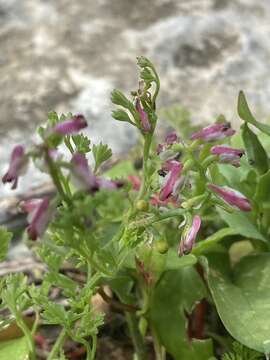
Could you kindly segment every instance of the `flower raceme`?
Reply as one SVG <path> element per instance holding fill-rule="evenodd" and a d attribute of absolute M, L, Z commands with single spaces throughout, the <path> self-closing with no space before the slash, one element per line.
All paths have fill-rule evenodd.
<path fill-rule="evenodd" d="M 8 182 L 13 182 L 12 187 L 12 189 L 16 189 L 18 181 L 19 176 L 24 174 L 26 170 L 28 162 L 28 156 L 26 155 L 24 146 L 20 145 L 16 145 L 18 146 L 15 146 L 11 154 L 11 156 L 8 170 L 4 176 L 3 175 L 2 181 L 4 184 Z"/>
<path fill-rule="evenodd" d="M 148 115 L 144 110 L 141 105 L 139 98 L 137 98 L 136 101 L 135 106 L 140 118 L 142 130 L 145 132 L 151 132 L 151 123 L 150 123 Z"/>
<path fill-rule="evenodd" d="M 51 132 L 54 133 L 61 135 L 70 135 L 78 132 L 82 129 L 88 126 L 85 117 L 81 114 L 77 114 L 71 118 L 57 124 L 52 128 Z"/>
<path fill-rule="evenodd" d="M 29 225 L 27 229 L 28 235 L 31 240 L 35 240 L 43 235 L 50 221 L 53 214 L 53 210 L 50 205 L 50 197 L 45 197 L 42 199 L 35 199 L 26 201 L 21 204 L 21 208 L 28 213 L 28 219 Z"/>
<path fill-rule="evenodd" d="M 246 152 L 242 149 L 235 149 L 228 146 L 222 145 L 216 145 L 218 146 L 213 146 L 211 149 L 211 154 L 219 156 L 220 162 L 225 163 L 229 163 L 236 167 L 240 167 L 240 159 L 245 153 Z"/>
<path fill-rule="evenodd" d="M 243 211 L 251 211 L 252 207 L 250 202 L 244 195 L 237 191 L 230 188 L 225 187 L 221 187 L 213 184 L 209 184 L 208 186 L 210 190 L 217 194 L 219 196 L 226 202 L 230 205 Z"/>
<path fill-rule="evenodd" d="M 188 228 L 184 230 L 181 239 L 179 246 L 178 253 L 179 256 L 187 255 L 191 252 L 193 247 L 195 243 L 196 237 L 201 225 L 201 220 L 200 216 L 196 215 L 195 215 L 192 222 L 192 225 Z"/>
<path fill-rule="evenodd" d="M 166 200 L 169 196 L 175 193 L 178 187 L 180 179 L 181 172 L 183 168 L 183 165 L 179 162 L 175 160 L 169 160 L 171 161 L 167 161 L 163 167 L 163 170 L 168 171 L 168 172 L 165 177 L 159 194 L 159 199 L 162 201 Z"/>
<path fill-rule="evenodd" d="M 213 125 L 204 128 L 193 134 L 192 133 L 191 139 L 194 140 L 202 140 L 208 142 L 210 142 L 220 140 L 225 138 L 226 137 L 231 136 L 235 134 L 235 130 L 232 129 L 230 124 L 229 122 L 226 122 L 222 123 L 217 123 Z"/>

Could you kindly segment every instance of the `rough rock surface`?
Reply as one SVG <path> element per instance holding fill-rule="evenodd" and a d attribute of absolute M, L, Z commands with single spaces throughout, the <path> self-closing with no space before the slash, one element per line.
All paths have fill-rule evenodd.
<path fill-rule="evenodd" d="M 28 143 L 34 140 L 33 131 L 44 120 L 47 112 L 53 109 L 61 112 L 76 111 L 84 112 L 90 121 L 89 132 L 94 140 L 102 139 L 110 144 L 116 152 L 124 151 L 136 141 L 136 134 L 127 126 L 111 121 L 109 95 L 112 88 L 119 87 L 124 90 L 137 87 L 136 78 L 135 56 L 141 54 L 149 56 L 156 65 L 161 75 L 162 87 L 161 106 L 176 102 L 191 109 L 195 122 L 205 121 L 222 112 L 231 120 L 236 121 L 235 111 L 237 94 L 240 88 L 245 90 L 258 115 L 264 118 L 270 113 L 269 101 L 270 93 L 269 61 L 270 57 L 270 2 L 265 0 L 97 0 L 56 0 L 0 0 L 0 115 L 0 172 L 5 168 L 11 146 L 17 142 Z M 22 182 L 19 191 L 40 181 L 40 176 L 30 172 Z M 9 191 L 1 185 L 0 193 L 10 195 Z"/>

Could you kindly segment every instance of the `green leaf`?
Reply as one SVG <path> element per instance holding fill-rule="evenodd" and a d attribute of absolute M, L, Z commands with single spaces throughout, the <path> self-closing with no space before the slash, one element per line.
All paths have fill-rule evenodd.
<path fill-rule="evenodd" d="M 169 270 L 176 270 L 183 267 L 195 265 L 197 262 L 197 257 L 191 254 L 180 257 L 178 256 L 177 251 L 178 250 L 173 249 L 169 249 L 169 251 L 168 250 L 167 255 L 160 255 L 162 256 L 166 256 L 166 271 Z"/>
<path fill-rule="evenodd" d="M 238 113 L 240 117 L 241 118 L 247 122 L 253 125 L 263 132 L 269 135 L 270 135 L 270 126 L 265 124 L 263 124 L 257 121 L 251 112 L 247 103 L 246 98 L 243 91 L 241 91 L 239 92 L 238 103 Z"/>
<path fill-rule="evenodd" d="M 234 229 L 232 228 L 224 228 L 219 230 L 210 236 L 196 244 L 195 248 L 191 252 L 196 255 L 200 255 L 206 251 L 210 249 L 226 237 L 236 235 L 239 233 Z"/>
<path fill-rule="evenodd" d="M 9 359 L 16 360 L 28 360 L 29 358 L 29 352 L 26 337 L 21 337 L 16 339 L 2 342 L 0 342 L 0 360 L 5 360 Z"/>
<path fill-rule="evenodd" d="M 260 240 L 265 242 L 267 241 L 264 236 L 260 233 L 256 226 L 250 219 L 247 214 L 246 214 L 242 212 L 236 211 L 233 213 L 229 213 L 223 210 L 219 209 L 218 210 L 218 211 L 221 217 L 228 225 L 233 231 L 238 234 L 249 239 L 255 239 Z"/>
<path fill-rule="evenodd" d="M 207 360 L 213 355 L 212 350 L 212 344 L 211 340 L 199 341 L 194 341 L 190 342 L 187 337 L 186 330 L 186 319 L 185 312 L 191 312 L 192 308 L 196 302 L 206 296 L 206 290 L 201 279 L 193 267 L 186 267 L 176 270 L 166 272 L 156 287 L 153 297 L 153 301 L 150 308 L 150 316 L 161 342 L 165 347 L 168 352 L 172 355 L 175 360 L 189 359 L 190 360 Z"/>
<path fill-rule="evenodd" d="M 111 179 L 127 178 L 128 175 L 132 175 L 136 174 L 136 172 L 133 165 L 131 161 L 121 161 L 115 165 L 109 170 L 104 173 L 107 176 Z"/>
<path fill-rule="evenodd" d="M 243 140 L 250 165 L 254 166 L 258 171 L 261 174 L 266 173 L 269 167 L 269 160 L 266 152 L 258 138 L 255 133 L 250 130 L 246 123 L 244 123 L 241 127 Z"/>
<path fill-rule="evenodd" d="M 115 120 L 122 121 L 126 122 L 133 123 L 129 116 L 127 112 L 121 109 L 117 109 L 112 111 L 112 116 Z"/>
<path fill-rule="evenodd" d="M 3 261 L 5 258 L 7 254 L 10 242 L 12 237 L 12 233 L 8 232 L 4 227 L 0 227 L 0 261 Z"/>
<path fill-rule="evenodd" d="M 48 124 L 52 127 L 56 125 L 59 121 L 59 119 L 57 113 L 54 111 L 52 111 L 48 113 Z"/>
<path fill-rule="evenodd" d="M 241 344 L 237 342 L 234 342 L 233 345 L 233 352 L 230 352 L 223 355 L 222 360 L 262 360 L 264 359 L 263 355 L 253 350 L 248 348 Z"/>
<path fill-rule="evenodd" d="M 90 146 L 91 142 L 89 138 L 86 136 L 82 134 L 75 134 L 77 135 L 72 135 L 72 140 L 76 147 L 76 150 L 81 153 L 87 153 L 91 151 Z"/>
<path fill-rule="evenodd" d="M 269 192 L 270 186 L 270 170 L 268 170 L 268 172 L 261 176 L 259 178 L 255 195 L 255 201 L 260 204 L 266 203 L 270 203 L 270 190 Z"/>
<path fill-rule="evenodd" d="M 136 112 L 136 110 L 132 102 L 128 100 L 126 96 L 119 90 L 116 90 L 116 89 L 112 91 L 111 96 L 111 100 L 115 105 L 119 105 L 131 111 L 132 112 Z"/>
<path fill-rule="evenodd" d="M 102 142 L 98 145 L 93 145 L 93 147 L 92 149 L 95 161 L 95 171 L 98 169 L 101 164 L 107 160 L 112 156 L 112 152 L 110 148 L 105 143 L 105 146 Z"/>
<path fill-rule="evenodd" d="M 241 259 L 234 268 L 232 273 L 221 268 L 218 262 L 214 264 L 210 261 L 207 273 L 210 289 L 219 314 L 224 325 L 231 335 L 238 341 L 250 348 L 266 354 L 270 353 L 270 304 L 267 300 L 270 296 L 270 253 L 264 253 L 262 254 L 247 256 Z"/>

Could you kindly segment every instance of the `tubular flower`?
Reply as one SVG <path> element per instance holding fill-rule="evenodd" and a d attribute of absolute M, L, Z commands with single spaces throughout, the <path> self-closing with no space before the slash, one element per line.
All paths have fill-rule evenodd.
<path fill-rule="evenodd" d="M 171 146 L 179 141 L 179 139 L 175 132 L 172 132 L 167 135 L 165 139 L 165 143 L 159 144 L 156 151 L 158 156 L 160 156 L 161 160 L 165 161 L 171 159 L 172 159 L 178 156 L 179 152 L 177 152 L 171 149 Z"/>
<path fill-rule="evenodd" d="M 88 164 L 88 162 L 84 154 L 78 153 L 74 153 L 72 157 L 71 164 L 72 164 L 71 169 L 71 179 L 75 186 L 79 188 L 81 190 L 88 190 L 93 191 L 98 189 L 97 179 L 96 178 L 92 172 Z"/>
<path fill-rule="evenodd" d="M 142 129 L 145 132 L 150 132 L 151 130 L 151 123 L 150 123 L 148 115 L 144 110 L 141 105 L 139 98 L 137 98 L 136 101 L 135 105 L 136 109 L 138 112 L 140 117 Z"/>
<path fill-rule="evenodd" d="M 141 183 L 141 179 L 138 176 L 134 175 L 128 175 L 127 180 L 131 183 L 132 187 L 133 190 L 138 191 L 140 190 Z"/>
<path fill-rule="evenodd" d="M 217 194 L 226 202 L 232 206 L 239 209 L 243 211 L 251 211 L 252 207 L 250 202 L 244 195 L 237 191 L 233 189 L 225 187 L 220 187 L 216 185 L 212 184 L 207 185 L 213 192 Z"/>
<path fill-rule="evenodd" d="M 8 182 L 13 182 L 12 187 L 12 189 L 16 189 L 18 181 L 18 177 L 23 174 L 25 173 L 27 166 L 28 162 L 28 158 L 26 154 L 25 153 L 25 149 L 22 145 L 18 145 L 16 146 L 15 146 L 11 154 L 11 156 L 8 170 L 4 176 L 3 175 L 2 181 L 4 184 Z"/>
<path fill-rule="evenodd" d="M 241 149 L 235 149 L 228 146 L 218 145 L 217 146 L 213 146 L 211 149 L 211 153 L 214 155 L 219 155 L 220 162 L 225 163 L 229 163 L 236 167 L 239 167 L 240 165 L 240 159 L 245 153 L 245 151 Z"/>
<path fill-rule="evenodd" d="M 21 207 L 28 212 L 29 216 L 28 217 L 29 225 L 27 229 L 28 235 L 31 240 L 35 240 L 43 235 L 47 227 L 52 216 L 52 210 L 50 206 L 50 197 L 45 197 L 41 199 L 30 200 L 24 203 Z"/>
<path fill-rule="evenodd" d="M 192 226 L 187 229 L 183 231 L 183 234 L 179 245 L 178 254 L 180 256 L 186 255 L 190 253 L 195 243 L 196 237 L 201 225 L 201 220 L 200 216 L 196 215 L 195 215 L 193 219 Z"/>
<path fill-rule="evenodd" d="M 55 125 L 52 130 L 52 133 L 55 133 L 61 135 L 70 135 L 78 132 L 82 129 L 88 126 L 85 118 L 82 114 L 78 114 L 69 119 L 68 119 Z"/>
<path fill-rule="evenodd" d="M 159 198 L 162 202 L 163 201 L 168 198 L 171 194 L 175 193 L 179 185 L 179 179 L 183 166 L 180 162 L 174 160 L 170 160 L 165 163 L 164 170 L 168 172 L 165 177 L 160 191 Z"/>
<path fill-rule="evenodd" d="M 226 137 L 231 136 L 235 134 L 235 130 L 232 129 L 230 123 L 228 122 L 224 122 L 226 123 L 217 123 L 208 127 L 206 127 L 193 134 L 192 133 L 191 139 L 193 140 L 200 139 L 209 142 L 220 140 Z"/>

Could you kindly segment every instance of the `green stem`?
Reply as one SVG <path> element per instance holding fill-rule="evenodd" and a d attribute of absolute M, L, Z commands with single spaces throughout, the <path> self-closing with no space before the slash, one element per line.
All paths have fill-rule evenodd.
<path fill-rule="evenodd" d="M 71 201 L 70 200 L 65 193 L 62 187 L 62 186 L 58 173 L 57 169 L 54 164 L 47 150 L 45 153 L 45 155 L 46 161 L 48 165 L 49 171 L 55 186 L 60 195 L 63 199 L 69 205 L 71 205 Z"/>
<path fill-rule="evenodd" d="M 160 343 L 156 332 L 153 326 L 151 326 L 151 330 L 154 347 L 155 353 L 155 359 L 158 360 L 165 360 L 166 358 L 166 352 L 164 348 Z"/>
<path fill-rule="evenodd" d="M 137 199 L 138 200 L 142 198 L 143 198 L 147 188 L 148 182 L 148 162 L 150 150 L 152 139 L 152 133 L 150 134 L 145 135 L 144 141 L 143 158 L 143 179 L 142 183 Z"/>
<path fill-rule="evenodd" d="M 149 217 L 135 222 L 132 225 L 135 227 L 139 227 L 143 226 L 143 227 L 151 225 L 154 223 L 169 219 L 170 218 L 174 217 L 183 216 L 187 211 L 188 213 L 188 209 L 173 209 L 164 212 L 158 215 L 152 216 Z"/>
<path fill-rule="evenodd" d="M 139 331 L 136 316 L 133 314 L 129 313 L 125 313 L 126 318 L 130 333 L 134 346 L 135 351 L 137 358 L 137 360 L 147 360 L 148 358 L 146 347 L 143 339 Z"/>
<path fill-rule="evenodd" d="M 63 328 L 60 333 L 49 355 L 47 360 L 53 360 L 57 359 L 57 354 L 58 356 L 59 352 L 63 345 L 66 337 L 66 330 Z"/>
<path fill-rule="evenodd" d="M 31 332 L 27 325 L 26 325 L 24 321 L 17 311 L 14 312 L 17 324 L 20 328 L 24 334 L 26 338 L 28 346 L 30 352 L 30 356 L 31 360 L 36 360 L 35 346 L 33 337 Z"/>

